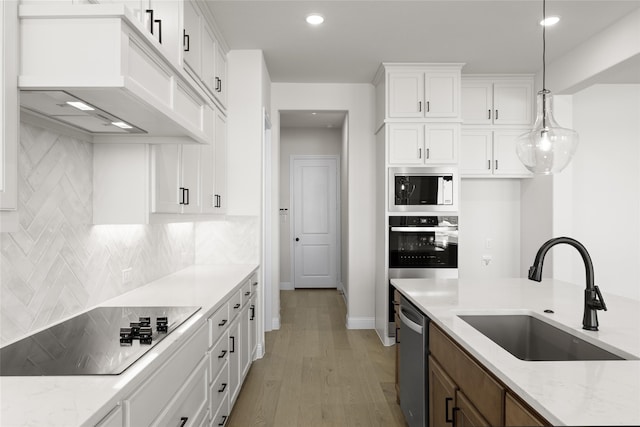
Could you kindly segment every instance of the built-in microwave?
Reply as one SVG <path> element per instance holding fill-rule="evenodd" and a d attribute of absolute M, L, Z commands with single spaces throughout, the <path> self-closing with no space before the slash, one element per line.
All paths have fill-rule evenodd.
<path fill-rule="evenodd" d="M 458 179 L 457 172 L 454 168 L 442 167 L 415 167 L 411 168 L 389 168 L 389 212 L 420 212 L 443 211 L 458 211 Z"/>

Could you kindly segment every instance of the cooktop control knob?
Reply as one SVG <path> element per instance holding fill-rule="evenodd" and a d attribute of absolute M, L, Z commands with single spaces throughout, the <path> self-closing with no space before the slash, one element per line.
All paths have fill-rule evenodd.
<path fill-rule="evenodd" d="M 141 326 L 139 332 L 139 340 L 140 344 L 151 344 L 152 342 L 152 328 L 149 326 Z"/>
<path fill-rule="evenodd" d="M 139 317 L 139 322 L 141 327 L 150 327 L 151 325 L 151 318 L 147 316 L 148 317 Z"/>
<path fill-rule="evenodd" d="M 139 337 L 140 331 L 140 327 L 141 327 L 139 322 L 130 322 L 130 328 L 132 333 L 132 337 L 135 339 L 138 339 Z"/>
<path fill-rule="evenodd" d="M 120 328 L 120 345 L 123 346 L 131 346 L 132 344 L 133 337 L 132 333 L 132 329 L 129 327 L 124 327 Z"/>
<path fill-rule="evenodd" d="M 156 322 L 156 329 L 158 333 L 167 333 L 168 331 L 168 317 L 164 316 L 162 317 L 157 317 Z"/>

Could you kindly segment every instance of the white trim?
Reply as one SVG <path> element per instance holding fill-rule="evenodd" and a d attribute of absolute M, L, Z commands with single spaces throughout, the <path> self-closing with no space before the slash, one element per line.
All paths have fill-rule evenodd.
<path fill-rule="evenodd" d="M 281 282 L 280 285 L 280 290 L 294 290 L 294 287 L 292 283 L 290 282 Z"/>
<path fill-rule="evenodd" d="M 375 329 L 375 317 L 349 317 L 347 314 L 346 319 L 346 329 Z"/>
<path fill-rule="evenodd" d="M 272 330 L 279 330 L 280 328 L 280 319 L 279 317 L 275 317 L 273 318 L 272 319 Z"/>
<path fill-rule="evenodd" d="M 268 321 L 271 317 L 273 309 L 273 290 L 272 277 L 273 273 L 272 258 L 272 245 L 273 239 L 271 223 L 272 219 L 271 207 L 272 185 L 271 172 L 272 166 L 271 149 L 272 145 L 271 136 L 271 123 L 267 109 L 263 107 L 262 111 L 263 115 L 262 167 L 263 171 L 262 190 L 261 240 L 262 240 L 260 279 L 263 289 L 261 302 L 264 315 L 261 321 L 263 327 L 259 333 L 264 342 L 264 332 L 268 331 L 269 323 Z"/>
<path fill-rule="evenodd" d="M 341 265 L 342 261 L 341 244 L 342 240 L 341 235 L 342 231 L 341 216 L 341 159 L 340 155 L 304 155 L 292 154 L 290 157 L 289 177 L 290 185 L 290 204 L 289 209 L 290 217 L 289 226 L 290 230 L 289 234 L 290 238 L 290 275 L 292 286 L 295 290 L 295 252 L 293 235 L 295 235 L 294 206 L 294 165 L 296 160 L 330 159 L 334 159 L 336 163 L 336 255 L 336 279 L 339 284 L 341 281 Z"/>
<path fill-rule="evenodd" d="M 263 358 L 265 354 L 265 350 L 263 345 L 260 343 L 258 343 L 256 347 L 256 351 L 255 358 L 254 360 L 261 359 Z"/>
<path fill-rule="evenodd" d="M 384 346 L 390 346 L 395 344 L 395 337 L 382 337 L 379 332 L 376 328 L 376 332 L 379 338 Z"/>

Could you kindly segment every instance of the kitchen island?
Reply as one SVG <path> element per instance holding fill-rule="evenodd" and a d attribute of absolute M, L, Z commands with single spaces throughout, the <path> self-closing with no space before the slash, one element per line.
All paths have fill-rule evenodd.
<path fill-rule="evenodd" d="M 129 411 L 120 409 L 122 401 L 130 395 L 183 347 L 188 344 L 195 334 L 204 334 L 208 318 L 220 308 L 230 296 L 237 293 L 257 269 L 258 265 L 209 266 L 195 265 L 184 269 L 100 304 L 99 306 L 200 306 L 200 310 L 155 346 L 120 375 L 52 376 L 42 376 L 0 377 L 0 398 L 1 402 L 0 425 L 4 427 L 31 426 L 90 426 L 98 424 L 107 415 L 114 411 Z"/>
<path fill-rule="evenodd" d="M 391 284 L 429 317 L 431 321 L 447 334 L 508 388 L 553 425 L 640 425 L 640 322 L 640 302 L 603 292 L 609 311 L 599 311 L 600 330 L 595 332 L 583 330 L 581 325 L 583 313 L 584 286 L 544 278 L 541 283 L 515 278 L 511 279 L 392 279 Z M 532 314 L 578 337 L 632 360 L 588 361 L 524 361 L 513 356 L 458 316 L 475 314 L 488 315 L 505 314 Z"/>

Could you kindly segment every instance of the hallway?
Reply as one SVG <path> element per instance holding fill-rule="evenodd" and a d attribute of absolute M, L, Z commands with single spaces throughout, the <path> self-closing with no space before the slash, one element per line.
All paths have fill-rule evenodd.
<path fill-rule="evenodd" d="M 404 419 L 395 398 L 394 378 L 395 372 L 395 348 L 382 346 L 374 330 L 345 330 L 346 311 L 343 296 L 335 290 L 307 289 L 309 290 L 281 291 L 281 330 L 266 333 L 266 353 L 264 358 L 254 362 L 244 384 L 229 420 L 229 426 L 243 427 L 254 426 L 405 426 Z"/>

